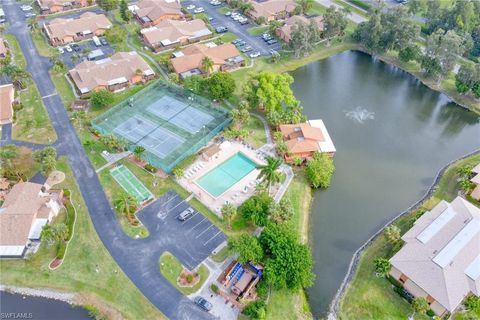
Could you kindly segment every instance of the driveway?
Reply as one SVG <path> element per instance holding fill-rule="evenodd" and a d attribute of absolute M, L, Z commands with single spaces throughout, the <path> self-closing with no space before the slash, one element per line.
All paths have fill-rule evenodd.
<path fill-rule="evenodd" d="M 220 13 L 217 10 L 225 5 L 219 6 L 214 6 L 209 3 L 209 0 L 186 0 L 182 2 L 182 6 L 186 7 L 191 4 L 195 5 L 197 7 L 202 7 L 205 9 L 205 13 L 210 17 L 214 19 L 211 23 L 214 28 L 221 26 L 227 27 L 228 31 L 236 35 L 237 37 L 242 39 L 255 50 L 251 52 L 258 51 L 263 55 L 270 55 L 270 50 L 274 50 L 278 51 L 282 49 L 280 43 L 273 45 L 268 45 L 262 40 L 260 36 L 253 36 L 246 30 L 257 25 L 250 21 L 247 25 L 243 25 Z"/>
<path fill-rule="evenodd" d="M 356 24 L 367 21 L 368 19 L 356 13 L 352 12 L 347 15 L 348 20 L 349 19 Z M 318 3 L 323 6 L 328 8 L 329 7 L 333 5 L 335 7 L 341 9 L 345 8 L 344 7 L 335 3 L 331 0 L 314 0 Z"/>
<path fill-rule="evenodd" d="M 71 123 L 65 108 L 55 88 L 48 72 L 52 65 L 48 58 L 40 56 L 32 40 L 31 35 L 23 14 L 15 0 L 2 0 L 2 5 L 7 17 L 10 26 L 7 32 L 16 36 L 27 62 L 27 68 L 36 84 L 49 115 L 52 124 L 57 133 L 58 139 L 54 144 L 59 155 L 67 157 L 89 212 L 91 219 L 96 231 L 104 245 L 118 265 L 144 295 L 167 317 L 171 319 L 211 319 L 212 316 L 200 310 L 193 302 L 178 291 L 160 274 L 158 265 L 159 257 L 164 251 L 169 250 L 171 244 L 161 236 L 139 240 L 132 239 L 125 234 L 119 224 L 95 172 Z M 11 141 L 0 141 L 1 146 Z"/>

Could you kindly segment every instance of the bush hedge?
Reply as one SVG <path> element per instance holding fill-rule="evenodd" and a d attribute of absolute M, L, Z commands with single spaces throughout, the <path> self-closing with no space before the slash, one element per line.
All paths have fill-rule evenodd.
<path fill-rule="evenodd" d="M 186 158 L 182 161 L 174 168 L 172 172 L 173 172 L 174 176 L 178 178 L 178 177 L 183 176 L 184 170 L 194 162 L 197 158 L 197 154 L 193 154 Z"/>
<path fill-rule="evenodd" d="M 63 259 L 65 254 L 66 248 L 66 242 L 62 241 L 60 243 L 59 241 L 57 248 L 57 252 L 56 257 L 59 259 Z"/>
<path fill-rule="evenodd" d="M 371 7 L 370 5 L 360 0 L 349 0 L 347 1 L 365 10 L 369 10 Z"/>
<path fill-rule="evenodd" d="M 147 163 L 146 165 L 145 163 L 144 169 L 152 173 L 156 173 L 158 170 L 157 168 Z"/>

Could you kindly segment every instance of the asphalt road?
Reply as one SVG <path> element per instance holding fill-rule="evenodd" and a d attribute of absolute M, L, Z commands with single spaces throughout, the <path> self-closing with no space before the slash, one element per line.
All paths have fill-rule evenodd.
<path fill-rule="evenodd" d="M 16 36 L 27 62 L 27 69 L 31 74 L 39 90 L 53 126 L 57 133 L 58 139 L 54 144 L 59 155 L 67 157 L 88 209 L 92 221 L 99 237 L 111 255 L 120 267 L 146 297 L 167 317 L 173 319 L 210 319 L 210 315 L 202 311 L 190 300 L 173 287 L 159 272 L 158 262 L 161 254 L 166 250 L 175 252 L 180 244 L 173 243 L 162 237 L 150 237 L 140 240 L 135 240 L 127 236 L 121 228 L 101 186 L 97 176 L 77 136 L 62 102 L 52 82 L 48 72 L 51 65 L 49 60 L 39 55 L 33 42 L 24 16 L 15 0 L 2 0 L 2 5 L 7 17 L 10 26 L 7 32 Z M 11 140 L 1 140 L 0 145 L 9 143 L 22 144 Z"/>

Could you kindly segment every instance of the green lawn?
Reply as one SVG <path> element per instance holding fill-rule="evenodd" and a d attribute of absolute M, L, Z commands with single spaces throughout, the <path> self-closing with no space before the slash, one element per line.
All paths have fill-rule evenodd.
<path fill-rule="evenodd" d="M 227 7 L 222 7 L 218 9 L 217 8 L 217 12 L 222 13 L 220 14 L 225 14 L 227 12 L 232 11 L 232 9 Z"/>
<path fill-rule="evenodd" d="M 363 11 L 351 4 L 346 1 L 338 0 L 333 0 L 335 3 L 348 9 L 350 12 L 355 13 L 363 17 L 367 17 L 367 14 Z"/>
<path fill-rule="evenodd" d="M 326 11 L 327 8 L 323 6 L 316 2 L 315 1 L 312 5 L 311 9 L 308 12 L 309 15 L 323 15 Z"/>
<path fill-rule="evenodd" d="M 75 99 L 75 95 L 74 94 L 73 89 L 65 77 L 66 77 L 66 73 L 64 72 L 56 72 L 50 71 L 50 76 L 63 103 L 67 110 L 71 107 Z"/>
<path fill-rule="evenodd" d="M 266 137 L 264 127 L 262 121 L 257 118 L 253 116 L 250 116 L 248 123 L 247 123 L 241 127 L 249 132 L 248 136 L 245 140 L 251 144 L 256 148 L 258 148 L 266 144 Z"/>
<path fill-rule="evenodd" d="M 22 140 L 37 143 L 48 144 L 52 143 L 57 139 L 57 135 L 51 123 L 46 109 L 35 84 L 32 80 L 27 80 L 27 88 L 21 91 L 17 91 L 20 101 L 23 106 L 23 109 L 15 111 L 15 123 L 13 127 L 12 138 L 18 140 Z"/>
<path fill-rule="evenodd" d="M 182 287 L 177 284 L 177 280 L 181 273 L 183 269 L 182 265 L 175 256 L 174 256 L 169 252 L 164 252 L 161 256 L 159 262 L 159 267 L 160 271 L 165 278 L 180 291 L 185 295 L 189 295 L 198 291 L 209 276 L 209 270 L 205 265 L 201 264 L 197 271 L 199 275 L 200 279 L 198 283 L 191 287 Z"/>
<path fill-rule="evenodd" d="M 42 30 L 39 29 L 32 32 L 31 31 L 32 39 L 40 55 L 46 57 L 53 57 L 59 54 L 58 50 L 55 48 L 49 45 L 48 41 Z"/>
<path fill-rule="evenodd" d="M 354 278 L 347 290 L 341 301 L 339 315 L 341 319 L 406 319 L 413 311 L 409 303 L 392 290 L 390 282 L 383 278 L 376 277 L 374 267 L 372 261 L 377 257 L 389 256 L 390 248 L 387 244 L 386 238 L 382 236 L 377 239 L 363 252 Z M 465 165 L 475 165 L 480 162 L 480 155 L 476 155 L 455 163 L 444 173 L 436 190 L 432 197 L 421 206 L 426 209 L 431 209 L 442 199 L 450 201 L 456 197 L 458 189 L 457 180 L 457 169 Z M 405 232 L 409 227 L 409 221 L 419 210 L 415 210 L 401 218 L 395 223 Z M 427 319 L 427 317 L 419 317 L 417 314 L 416 319 Z"/>
<path fill-rule="evenodd" d="M 225 43 L 229 43 L 237 38 L 238 37 L 234 34 L 230 32 L 227 32 L 223 34 L 222 35 L 220 38 L 221 41 Z"/>
<path fill-rule="evenodd" d="M 39 251 L 29 260 L 0 260 L 1 279 L 3 284 L 35 288 L 50 288 L 58 290 L 77 293 L 76 303 L 93 305 L 106 314 L 106 318 L 147 319 L 163 319 L 164 317 L 142 294 L 116 264 L 102 244 L 92 224 L 84 202 L 66 159 L 61 158 L 56 168 L 66 173 L 66 180 L 54 188 L 66 188 L 72 190 L 72 201 L 77 211 L 77 216 L 75 226 L 75 232 L 69 245 L 65 260 L 60 268 L 54 271 L 49 270 L 48 266 L 55 253 L 54 248 L 42 245 Z"/>
<path fill-rule="evenodd" d="M 27 64 L 24 56 L 22 52 L 19 44 L 15 36 L 10 34 L 5 34 L 4 37 L 7 41 L 10 51 L 12 55 L 12 60 L 14 64 L 23 69 L 25 69 Z"/>
<path fill-rule="evenodd" d="M 230 254 L 228 247 L 229 246 L 225 246 L 218 252 L 215 255 L 211 255 L 212 260 L 218 263 L 225 261 L 225 260 Z"/>
<path fill-rule="evenodd" d="M 252 27 L 248 29 L 247 28 L 248 33 L 253 36 L 258 36 L 268 31 L 269 30 L 269 26 L 267 25 L 265 26 L 258 26 Z"/>

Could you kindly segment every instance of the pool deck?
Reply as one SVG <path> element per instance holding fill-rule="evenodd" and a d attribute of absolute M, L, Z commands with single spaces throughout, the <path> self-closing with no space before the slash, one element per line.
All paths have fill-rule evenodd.
<path fill-rule="evenodd" d="M 211 160 L 205 160 L 200 157 L 190 166 L 185 171 L 185 175 L 178 179 L 178 183 L 187 190 L 195 195 L 194 196 L 221 218 L 221 208 L 227 201 L 236 206 L 238 206 L 254 194 L 257 181 L 260 170 L 256 169 L 253 170 L 218 197 L 213 197 L 195 181 L 240 151 L 258 165 L 265 165 L 265 159 L 254 149 L 252 149 L 241 143 L 237 142 L 224 142 L 221 146 L 221 150 Z"/>

